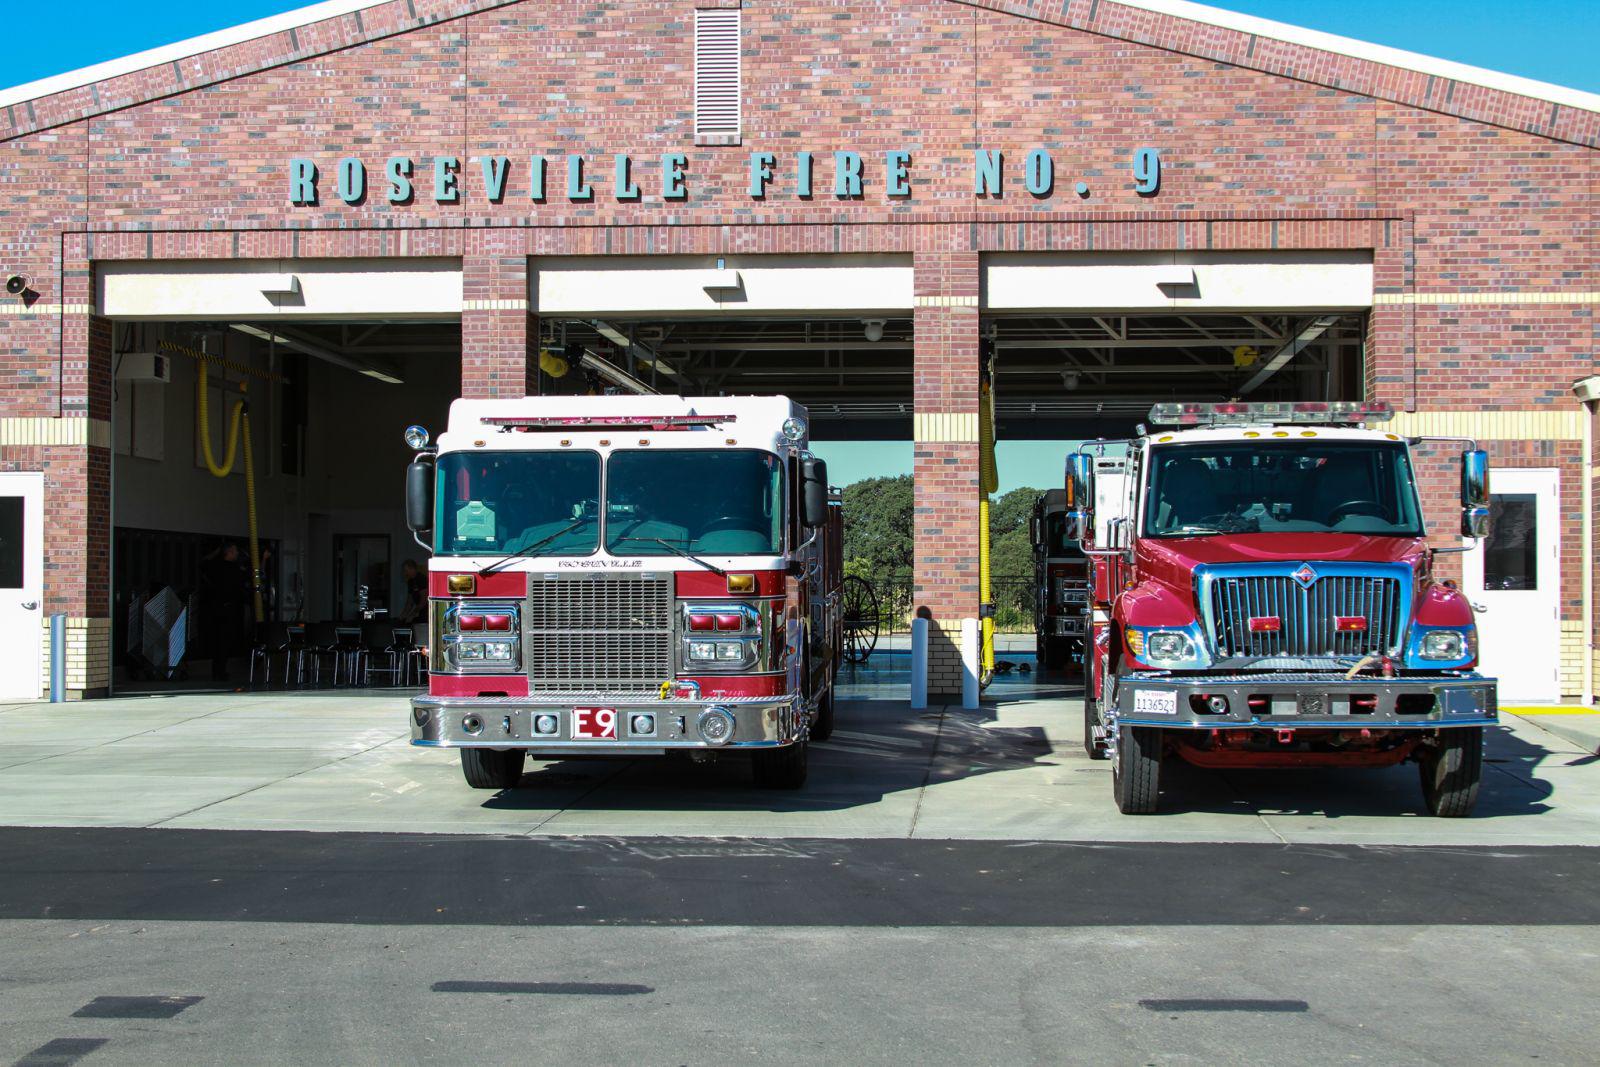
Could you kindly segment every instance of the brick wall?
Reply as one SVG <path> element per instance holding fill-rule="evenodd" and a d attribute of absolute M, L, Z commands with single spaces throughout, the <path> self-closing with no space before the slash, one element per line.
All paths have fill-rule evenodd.
<path fill-rule="evenodd" d="M 740 147 L 692 144 L 692 7 L 679 1 L 396 0 L 341 17 L 0 111 L 0 225 L 7 234 L 5 268 L 33 276 L 35 296 L 0 306 L 0 427 L 33 417 L 87 419 L 93 428 L 0 446 L 0 469 L 46 470 L 49 496 L 47 610 L 105 618 L 110 461 L 105 440 L 109 341 L 92 311 L 94 263 L 122 259 L 437 255 L 463 260 L 463 390 L 475 396 L 528 392 L 538 323 L 528 315 L 528 257 L 547 255 L 884 251 L 914 255 L 918 602 L 945 628 L 976 611 L 976 431 L 979 269 L 984 251 L 1365 248 L 1374 252 L 1376 296 L 1365 357 L 1369 394 L 1421 411 L 1576 412 L 1568 384 L 1597 371 L 1595 158 L 1600 116 L 1095 0 L 1044 8 L 1027 0 L 744 2 L 745 131 Z M 1566 440 L 1492 446 L 1497 462 L 1555 462 L 1563 468 L 1563 512 L 1579 537 L 1582 448 Z M 317 205 L 289 204 L 286 165 L 294 156 L 315 159 L 323 177 Z M 1002 196 L 972 196 L 972 152 L 983 147 L 1006 154 Z M 1128 160 L 1144 144 L 1162 150 L 1163 190 L 1148 199 L 1134 193 Z M 867 185 L 859 199 L 832 195 L 832 151 L 860 151 Z M 1021 159 L 1036 146 L 1053 153 L 1055 192 L 1036 199 L 1021 188 Z M 334 195 L 334 170 L 345 155 L 365 161 L 369 193 L 353 205 Z M 390 204 L 382 168 L 390 155 L 416 160 L 414 197 Z M 884 195 L 883 152 L 911 151 L 911 197 Z M 459 201 L 435 203 L 430 166 L 440 154 L 459 159 Z M 775 152 L 774 180 L 759 202 L 746 195 L 751 150 Z M 662 199 L 660 156 L 686 155 L 687 200 Z M 631 153 L 640 198 L 620 202 L 612 190 L 612 155 Z M 594 195 L 576 202 L 565 194 L 565 155 L 582 154 Z M 509 160 L 505 196 L 488 198 L 481 163 L 494 155 Z M 814 193 L 802 198 L 795 189 L 796 151 L 815 152 Z M 1563 587 L 1564 619 L 1581 617 L 1581 577 Z M 544 195 L 531 197 L 532 158 L 545 160 Z"/>

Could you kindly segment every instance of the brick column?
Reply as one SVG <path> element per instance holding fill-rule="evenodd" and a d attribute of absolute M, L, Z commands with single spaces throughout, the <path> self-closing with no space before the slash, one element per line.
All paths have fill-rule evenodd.
<path fill-rule="evenodd" d="M 463 397 L 521 397 L 537 391 L 538 363 L 538 322 L 530 313 L 529 267 L 524 230 L 516 229 L 478 229 L 467 230 L 463 270 L 462 352 L 461 387 Z"/>
<path fill-rule="evenodd" d="M 111 662 L 110 596 L 112 327 L 110 321 L 92 314 L 92 271 L 78 237 L 68 242 L 61 306 L 59 417 L 39 420 L 28 431 L 36 449 L 37 469 L 44 472 L 45 564 L 42 646 L 43 689 L 47 689 L 49 673 L 48 617 L 54 614 L 66 615 L 66 691 L 70 699 L 109 693 Z"/>
<path fill-rule="evenodd" d="M 980 390 L 979 255 L 974 251 L 917 252 L 914 262 L 914 411 L 915 551 L 914 611 L 931 619 L 929 697 L 958 700 L 961 692 L 960 627 L 962 618 L 977 618 L 979 607 L 979 472 L 978 417 Z"/>

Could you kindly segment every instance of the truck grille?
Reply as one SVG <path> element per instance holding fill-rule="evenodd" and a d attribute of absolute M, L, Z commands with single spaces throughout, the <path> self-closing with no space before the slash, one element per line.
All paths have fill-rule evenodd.
<path fill-rule="evenodd" d="M 532 691 L 651 691 L 674 674 L 673 621 L 674 591 L 671 573 L 643 573 L 636 575 L 533 575 L 527 611 L 524 615 L 524 649 Z"/>
<path fill-rule="evenodd" d="M 1324 656 L 1354 657 L 1391 651 L 1398 645 L 1401 619 L 1401 583 L 1397 578 L 1361 576 L 1325 576 L 1304 587 L 1289 576 L 1217 577 L 1210 582 L 1210 620 L 1219 657 Z M 1251 632 L 1251 617 L 1278 617 L 1280 630 Z M 1364 630 L 1337 631 L 1335 616 L 1365 619 Z"/>

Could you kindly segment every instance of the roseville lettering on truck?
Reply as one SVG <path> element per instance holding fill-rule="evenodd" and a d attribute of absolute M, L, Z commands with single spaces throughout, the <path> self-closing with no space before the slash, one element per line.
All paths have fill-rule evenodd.
<path fill-rule="evenodd" d="M 460 749 L 465 779 L 475 788 L 506 789 L 518 784 L 527 755 L 657 755 L 680 751 L 700 760 L 731 752 L 750 755 L 758 785 L 798 789 L 807 777 L 807 744 L 831 735 L 840 639 L 842 515 L 822 462 L 809 453 L 806 410 L 781 397 L 689 398 L 651 395 L 457 399 L 435 448 L 421 426 L 408 429 L 407 442 L 420 453 L 407 470 L 407 522 L 429 551 L 429 692 L 412 700 L 412 744 Z"/>
<path fill-rule="evenodd" d="M 1434 580 L 1435 549 L 1427 545 L 1410 450 L 1413 440 L 1362 425 L 1392 419 L 1388 405 L 1351 403 L 1215 404 L 1156 404 L 1149 422 L 1182 429 L 1146 432 L 1125 444 L 1120 493 L 1096 493 L 1097 459 L 1086 450 L 1069 457 L 1066 489 L 1069 536 L 1083 537 L 1094 568 L 1084 744 L 1092 758 L 1112 758 L 1115 799 L 1124 814 L 1151 813 L 1159 806 L 1162 760 L 1174 756 L 1201 767 L 1372 767 L 1417 762 L 1426 806 L 1437 816 L 1465 816 L 1475 803 L 1481 777 L 1483 728 L 1497 721 L 1496 683 L 1475 673 L 1478 653 L 1473 608 L 1453 583 Z M 1461 475 L 1462 534 L 1475 539 L 1488 532 L 1487 454 L 1465 441 Z"/>

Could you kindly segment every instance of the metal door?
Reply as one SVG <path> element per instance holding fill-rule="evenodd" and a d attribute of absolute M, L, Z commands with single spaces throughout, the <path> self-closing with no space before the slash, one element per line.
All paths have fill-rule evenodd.
<path fill-rule="evenodd" d="M 41 666 L 43 571 L 43 475 L 39 473 L 0 473 L 0 700 L 31 700 L 41 697 Z"/>
<path fill-rule="evenodd" d="M 1553 469 L 1496 469 L 1491 473 L 1491 534 L 1464 557 L 1464 590 L 1479 611 L 1480 671 L 1498 678 L 1501 702 L 1557 702 L 1560 698 L 1560 601 L 1558 472 Z"/>

